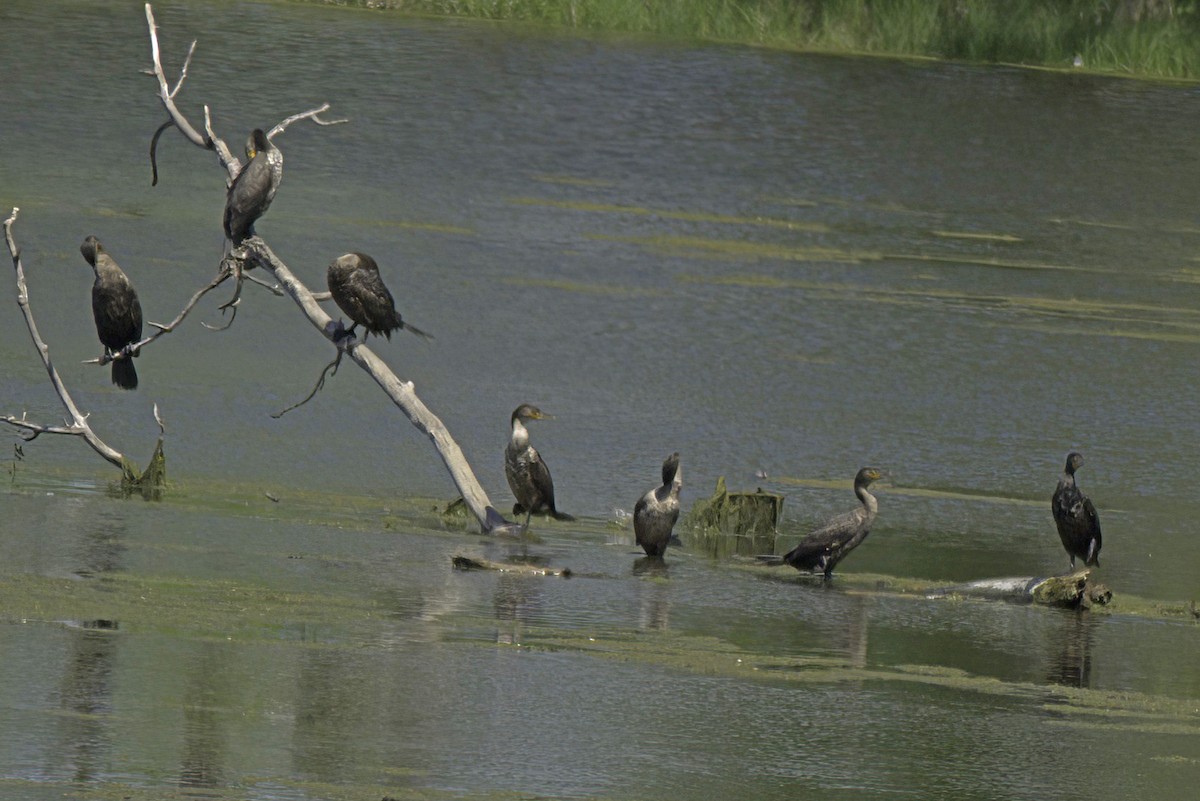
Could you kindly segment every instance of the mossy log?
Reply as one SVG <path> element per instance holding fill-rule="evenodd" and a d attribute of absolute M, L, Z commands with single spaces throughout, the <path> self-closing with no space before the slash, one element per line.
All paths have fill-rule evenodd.
<path fill-rule="evenodd" d="M 1112 593 L 1104 586 L 1090 581 L 1090 570 L 1082 570 L 1070 574 L 1047 577 L 1015 577 L 978 580 L 937 590 L 928 594 L 929 598 L 950 597 L 967 597 L 1023 603 L 1035 603 L 1053 606 L 1073 607 L 1103 605 L 1111 600 Z"/>
<path fill-rule="evenodd" d="M 773 552 L 778 523 L 782 515 L 784 496 L 759 489 L 754 492 L 728 492 L 724 477 L 719 477 L 714 492 L 709 498 L 696 500 L 684 521 L 684 537 L 691 540 L 692 545 L 714 557 L 723 557 L 731 555 L 749 555 Z"/>

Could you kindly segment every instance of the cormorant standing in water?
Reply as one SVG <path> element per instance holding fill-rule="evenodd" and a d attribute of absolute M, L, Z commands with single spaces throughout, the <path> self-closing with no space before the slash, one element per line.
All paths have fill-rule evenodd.
<path fill-rule="evenodd" d="M 548 513 L 556 519 L 568 521 L 576 519 L 571 515 L 557 511 L 555 505 L 553 482 L 548 468 L 535 448 L 530 445 L 528 432 L 524 424 L 531 420 L 548 419 L 539 409 L 529 404 L 522 404 L 514 410 L 511 416 L 512 431 L 510 440 L 505 450 L 505 475 L 516 500 L 513 509 L 513 515 L 526 514 L 526 526 L 532 513 Z"/>
<path fill-rule="evenodd" d="M 1070 558 L 1070 571 L 1074 571 L 1076 558 L 1082 558 L 1087 566 L 1099 566 L 1098 558 L 1101 547 L 1101 531 L 1097 511 L 1089 498 L 1077 487 L 1075 473 L 1084 463 L 1082 455 L 1072 451 L 1067 457 L 1064 472 L 1060 478 L 1052 498 L 1052 511 L 1063 546 Z"/>
<path fill-rule="evenodd" d="M 362 253 L 352 252 L 339 257 L 330 264 L 327 270 L 327 286 L 336 304 L 353 322 L 345 336 L 352 336 L 357 325 L 362 324 L 368 334 L 384 334 L 389 340 L 393 330 L 406 329 L 424 338 L 431 338 L 428 334 L 405 322 L 396 310 L 393 298 L 382 280 L 378 266 L 372 257 Z"/>
<path fill-rule="evenodd" d="M 667 458 L 662 465 L 662 485 L 645 493 L 635 504 L 633 519 L 636 541 L 649 557 L 662 557 L 672 539 L 672 531 L 680 513 L 680 503 L 679 496 L 682 485 L 680 465 L 680 456 L 677 451 Z"/>
<path fill-rule="evenodd" d="M 94 269 L 95 279 L 92 289 L 92 307 L 98 336 L 108 356 L 116 356 L 131 344 L 141 340 L 143 322 L 141 305 L 130 281 L 118 265 L 105 251 L 99 240 L 94 236 L 88 236 L 79 249 L 86 260 Z M 139 354 L 134 350 L 112 361 L 112 383 L 123 389 L 132 390 L 138 387 L 138 377 L 132 358 Z"/>
<path fill-rule="evenodd" d="M 261 129 L 254 129 L 246 146 L 246 154 L 249 160 L 234 180 L 228 191 L 223 223 L 225 234 L 236 248 L 248 237 L 254 235 L 254 224 L 268 209 L 276 193 L 282 178 L 283 155 Z"/>
<path fill-rule="evenodd" d="M 768 563 L 773 565 L 788 564 L 798 570 L 821 571 L 829 579 L 835 566 L 866 539 L 878 511 L 877 499 L 866 490 L 871 483 L 882 478 L 882 471 L 872 467 L 864 467 L 857 472 L 854 482 L 854 491 L 861 504 L 859 508 L 835 517 L 819 528 L 811 532 L 794 548 L 784 556 L 769 559 Z"/>

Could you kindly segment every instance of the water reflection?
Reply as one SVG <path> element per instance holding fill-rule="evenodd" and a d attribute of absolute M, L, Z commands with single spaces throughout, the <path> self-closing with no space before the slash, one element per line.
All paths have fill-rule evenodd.
<path fill-rule="evenodd" d="M 1091 685 L 1093 637 L 1098 623 L 1093 615 L 1085 610 L 1064 612 L 1060 625 L 1052 629 L 1051 636 L 1058 639 L 1058 647 L 1047 648 L 1048 658 L 1046 680 L 1051 683 L 1087 689 Z"/>
<path fill-rule="evenodd" d="M 179 786 L 198 788 L 214 788 L 222 786 L 226 780 L 225 764 L 228 734 L 221 722 L 220 709 L 229 707 L 228 688 L 225 684 L 229 668 L 227 661 L 228 648 L 214 643 L 199 643 L 197 652 L 186 663 L 192 667 L 184 694 L 183 715 L 183 750 L 179 770 Z"/>
<path fill-rule="evenodd" d="M 495 618 L 498 624 L 495 633 L 496 642 L 504 644 L 521 644 L 523 628 L 535 618 L 542 605 L 542 587 L 545 579 L 532 576 L 522 576 L 514 573 L 502 572 L 498 574 L 493 599 L 493 605 Z"/>
<path fill-rule="evenodd" d="M 60 706 L 68 714 L 61 716 L 58 733 L 59 745 L 51 754 L 54 763 L 48 767 L 54 771 L 69 770 L 73 780 L 79 782 L 94 780 L 107 769 L 111 748 L 111 722 L 114 664 L 120 638 L 111 632 L 110 624 L 96 627 L 71 628 L 69 651 L 66 658 L 65 670 L 60 689 Z"/>
<path fill-rule="evenodd" d="M 79 564 L 74 571 L 76 575 L 86 578 L 93 578 L 122 568 L 126 546 L 122 543 L 126 535 L 126 526 L 124 518 L 110 517 L 100 515 L 92 525 L 85 525 L 76 530 L 78 536 L 73 553 Z"/>
<path fill-rule="evenodd" d="M 633 583 L 638 603 L 638 627 L 643 630 L 664 630 L 668 629 L 670 607 L 668 575 L 668 564 L 660 557 L 643 556 L 635 560 L 632 573 L 641 580 Z"/>

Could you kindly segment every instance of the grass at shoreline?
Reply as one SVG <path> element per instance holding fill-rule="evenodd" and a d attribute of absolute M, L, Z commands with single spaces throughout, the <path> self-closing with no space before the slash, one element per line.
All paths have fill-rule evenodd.
<path fill-rule="evenodd" d="M 673 38 L 743 43 L 782 49 L 934 58 L 1059 68 L 1077 68 L 1139 77 L 1200 79 L 1200 0 L 322 0 L 341 5 L 392 9 L 413 14 L 521 21 L 584 30 L 651 34 Z"/>

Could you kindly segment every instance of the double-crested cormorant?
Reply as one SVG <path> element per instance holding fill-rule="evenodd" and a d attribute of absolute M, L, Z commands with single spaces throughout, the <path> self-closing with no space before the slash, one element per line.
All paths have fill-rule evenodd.
<path fill-rule="evenodd" d="M 531 420 L 547 419 L 546 415 L 530 404 L 521 404 L 511 414 L 511 438 L 505 449 L 505 474 L 516 501 L 513 508 L 513 515 L 526 514 L 526 524 L 533 513 L 547 513 L 559 520 L 575 520 L 571 515 L 557 511 L 555 505 L 553 482 L 548 468 L 536 449 L 529 444 L 529 434 L 524 424 Z"/>
<path fill-rule="evenodd" d="M 662 485 L 646 492 L 636 503 L 633 518 L 636 541 L 649 557 L 662 557 L 671 541 L 673 528 L 680 514 L 679 496 L 682 485 L 680 456 L 677 451 L 667 458 L 662 465 Z"/>
<path fill-rule="evenodd" d="M 351 320 L 352 324 L 346 335 L 351 336 L 359 323 L 364 326 L 368 334 L 384 334 L 389 340 L 393 330 L 406 329 L 424 338 L 431 338 L 428 334 L 405 322 L 396 310 L 393 298 L 382 280 L 378 266 L 372 257 L 362 253 L 352 252 L 339 257 L 330 264 L 327 270 L 328 289 L 337 305 Z"/>
<path fill-rule="evenodd" d="M 1084 463 L 1082 455 L 1074 451 L 1067 455 L 1064 471 L 1051 498 L 1053 516 L 1064 548 L 1070 557 L 1070 570 L 1074 571 L 1076 558 L 1082 558 L 1086 566 L 1099 566 L 1098 558 L 1101 547 L 1101 530 L 1097 512 L 1090 499 L 1077 487 L 1075 473 Z"/>
<path fill-rule="evenodd" d="M 234 180 L 228 191 L 223 221 L 225 234 L 236 247 L 254 233 L 254 224 L 268 209 L 276 193 L 282 178 L 283 157 L 281 151 L 272 143 L 261 129 L 254 129 L 246 146 L 246 154 L 249 160 Z"/>
<path fill-rule="evenodd" d="M 109 356 L 117 356 L 130 345 L 141 340 L 143 322 L 141 305 L 130 281 L 118 265 L 105 251 L 99 240 L 94 236 L 88 236 L 80 246 L 81 253 L 94 270 L 95 280 L 92 289 L 92 307 L 98 336 Z M 130 390 L 138 388 L 138 377 L 132 358 L 139 354 L 134 350 L 112 361 L 112 382 L 120 388 Z"/>
<path fill-rule="evenodd" d="M 866 490 L 871 483 L 882 478 L 882 471 L 872 467 L 864 467 L 857 472 L 854 482 L 854 491 L 862 505 L 855 510 L 836 516 L 821 527 L 811 532 L 794 548 L 783 557 L 770 560 L 770 564 L 788 564 L 799 570 L 820 571 L 828 578 L 837 564 L 864 541 L 878 512 L 877 499 Z"/>

